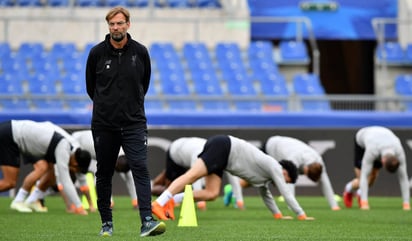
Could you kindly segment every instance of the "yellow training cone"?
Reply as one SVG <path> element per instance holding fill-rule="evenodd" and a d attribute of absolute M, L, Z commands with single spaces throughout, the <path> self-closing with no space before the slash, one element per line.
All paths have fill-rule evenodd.
<path fill-rule="evenodd" d="M 90 173 L 90 172 L 86 174 L 87 185 L 88 185 L 91 198 L 92 201 L 95 208 L 97 207 L 97 196 L 95 188 L 95 184 L 94 177 L 93 173 Z M 82 200 L 83 208 L 85 209 L 89 209 L 89 204 L 85 195 L 82 195 Z"/>
<path fill-rule="evenodd" d="M 198 226 L 195 206 L 193 195 L 192 186 L 190 185 L 186 185 L 185 188 L 183 201 L 181 207 L 180 216 L 179 218 L 178 227 L 196 227 Z"/>

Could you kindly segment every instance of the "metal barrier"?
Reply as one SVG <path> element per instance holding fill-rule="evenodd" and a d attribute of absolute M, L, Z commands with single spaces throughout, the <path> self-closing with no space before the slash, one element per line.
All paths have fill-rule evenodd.
<path fill-rule="evenodd" d="M 260 95 L 248 96 L 201 96 L 197 95 L 185 96 L 172 96 L 168 95 L 148 96 L 146 98 L 147 102 L 152 100 L 161 101 L 166 104 L 173 101 L 193 101 L 198 104 L 204 101 L 227 101 L 232 107 L 237 102 L 260 102 L 262 107 L 260 110 L 252 110 L 256 112 L 266 113 L 271 112 L 326 112 L 349 111 L 369 112 L 371 111 L 400 113 L 401 112 L 412 112 L 412 97 L 404 96 L 384 97 L 373 95 L 335 95 L 313 96 L 299 96 L 294 94 L 289 96 L 264 96 Z M 1 95 L 0 100 L 13 100 L 17 99 L 21 101 L 50 100 L 73 101 L 71 100 L 91 101 L 87 95 L 43 95 L 39 96 L 27 95 L 23 96 L 5 95 Z M 282 109 L 277 103 L 282 102 L 287 103 L 288 109 Z M 191 110 L 194 112 L 209 112 L 200 108 Z M 304 107 L 304 103 L 309 103 L 310 107 Z M 236 109 L 232 108 L 227 110 L 236 112 Z M 0 105 L 0 112 L 8 110 L 2 110 Z M 165 108 L 165 112 L 169 109 Z M 36 111 L 36 109 L 31 110 Z"/>

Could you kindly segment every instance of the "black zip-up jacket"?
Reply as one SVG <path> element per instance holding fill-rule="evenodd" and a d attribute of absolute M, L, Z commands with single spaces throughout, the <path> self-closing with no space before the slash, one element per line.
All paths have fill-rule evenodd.
<path fill-rule="evenodd" d="M 115 49 L 110 43 L 109 33 L 103 41 L 95 46 L 91 49 L 87 60 L 86 71 L 86 84 L 87 92 L 93 103 L 93 113 L 91 125 L 93 129 L 105 129 L 114 130 L 138 128 L 147 128 L 144 106 L 144 99 L 149 86 L 151 71 L 151 66 L 149 54 L 147 48 L 133 39 L 127 33 L 127 44 L 121 49 Z"/>

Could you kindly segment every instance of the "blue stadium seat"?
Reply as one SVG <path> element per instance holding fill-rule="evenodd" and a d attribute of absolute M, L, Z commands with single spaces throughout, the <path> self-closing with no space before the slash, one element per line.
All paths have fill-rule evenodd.
<path fill-rule="evenodd" d="M 279 46 L 281 61 L 281 62 L 286 63 L 307 63 L 309 62 L 309 58 L 307 48 L 304 42 L 300 41 L 288 40 L 282 40 L 284 41 L 280 41 Z"/>
<path fill-rule="evenodd" d="M 75 99 L 67 99 L 66 102 L 66 104 L 69 109 L 76 110 L 86 110 L 91 111 L 92 109 L 93 104 L 92 104 L 91 100 Z"/>
<path fill-rule="evenodd" d="M 128 0 L 126 4 L 126 6 L 131 7 L 147 7 L 149 3 L 147 2 L 150 0 Z"/>
<path fill-rule="evenodd" d="M 197 106 L 195 101 L 191 100 L 170 100 L 172 101 L 168 101 L 169 109 L 170 110 L 175 111 L 173 110 L 186 111 L 195 111 L 197 110 Z"/>
<path fill-rule="evenodd" d="M 176 59 L 176 57 L 178 57 L 177 53 L 172 43 L 170 42 L 154 42 L 150 45 L 149 50 L 150 54 L 152 58 L 157 59 Z"/>
<path fill-rule="evenodd" d="M 246 69 L 242 60 L 237 58 L 235 59 L 228 60 L 226 59 L 218 59 L 218 63 L 220 68 L 222 72 L 237 72 L 241 71 L 245 73 L 246 73 Z"/>
<path fill-rule="evenodd" d="M 229 111 L 231 110 L 231 106 L 228 100 L 203 100 L 202 99 L 201 104 L 203 111 Z"/>
<path fill-rule="evenodd" d="M 324 111 L 331 111 L 331 108 L 329 102 L 326 100 L 305 100 L 303 101 L 302 102 L 302 110 L 305 111 L 317 111 L 315 112 Z"/>
<path fill-rule="evenodd" d="M 73 42 L 54 42 L 51 47 L 50 52 L 52 55 L 61 57 L 70 56 L 75 53 L 78 52 L 76 44 Z"/>
<path fill-rule="evenodd" d="M 10 7 L 15 6 L 15 1 L 13 0 L 0 0 L 0 6 L 3 7 Z"/>
<path fill-rule="evenodd" d="M 145 103 L 145 110 L 149 110 L 162 111 L 164 109 L 163 102 L 159 100 L 146 100 Z"/>
<path fill-rule="evenodd" d="M 28 78 L 28 85 L 29 93 L 32 95 L 55 95 L 57 94 L 56 83 L 50 79 L 48 75 L 37 74 L 32 76 Z"/>
<path fill-rule="evenodd" d="M 405 52 L 399 42 L 387 42 L 382 45 L 378 46 L 377 51 L 377 57 L 379 61 L 384 61 L 384 60 L 389 64 L 401 64 L 406 61 Z"/>
<path fill-rule="evenodd" d="M 318 76 L 314 74 L 298 74 L 293 77 L 293 84 L 294 90 L 297 95 L 303 96 L 303 100 L 301 102 L 302 110 L 307 111 L 330 111 L 331 107 L 329 102 L 326 98 L 324 89 L 320 81 Z M 314 96 L 316 99 L 312 100 L 313 99 L 305 99 L 305 96 Z M 317 99 L 318 97 L 321 99 Z"/>
<path fill-rule="evenodd" d="M 219 82 L 200 82 L 200 81 L 194 83 L 194 93 L 198 95 L 212 95 L 221 96 L 223 95 L 223 91 Z"/>
<path fill-rule="evenodd" d="M 22 83 L 21 82 L 17 80 L 13 81 L 5 81 L 1 79 L 0 80 L 1 84 L 0 85 L 0 95 L 21 95 L 25 92 L 23 90 Z"/>
<path fill-rule="evenodd" d="M 44 5 L 41 0 L 15 0 L 16 2 L 16 6 L 23 7 L 39 7 Z"/>
<path fill-rule="evenodd" d="M 237 82 L 239 83 L 232 82 L 232 84 L 228 84 L 228 93 L 231 95 L 237 96 L 238 95 L 257 95 L 257 93 L 253 86 L 251 82 L 243 81 L 241 82 Z"/>
<path fill-rule="evenodd" d="M 315 74 L 308 73 L 304 73 L 302 74 L 296 74 L 293 78 L 293 87 L 296 94 L 301 95 L 324 95 L 325 93 L 324 89 L 320 81 L 318 76 Z"/>
<path fill-rule="evenodd" d="M 29 73 L 25 71 L 12 71 L 8 70 L 1 75 L 1 80 L 8 81 L 17 82 L 23 85 L 31 78 L 32 78 L 32 75 Z"/>
<path fill-rule="evenodd" d="M 211 60 L 201 59 L 197 60 L 189 60 L 187 61 L 188 65 L 188 69 L 190 70 L 192 74 L 196 74 L 196 72 L 216 72 L 213 64 Z"/>
<path fill-rule="evenodd" d="M 395 93 L 402 97 L 407 97 L 412 98 L 412 74 L 399 74 L 395 79 Z M 412 111 L 412 100 L 406 100 L 401 102 L 405 105 L 405 110 L 410 111 Z"/>
<path fill-rule="evenodd" d="M 412 96 L 412 74 L 400 74 L 402 75 L 398 75 L 395 79 L 395 92 L 400 95 L 405 96 Z"/>
<path fill-rule="evenodd" d="M 187 85 L 187 81 L 186 76 L 183 71 L 183 70 L 178 71 L 174 71 L 162 70 L 160 73 L 160 82 L 163 83 L 172 83 L 180 85 Z"/>
<path fill-rule="evenodd" d="M 209 51 L 206 46 L 205 43 L 201 42 L 185 42 L 183 45 L 182 49 L 184 57 L 185 57 L 189 59 L 195 58 L 193 59 L 199 59 L 210 58 Z"/>
<path fill-rule="evenodd" d="M 171 72 L 175 72 L 175 73 L 179 72 L 183 74 L 184 74 L 184 69 L 180 60 L 160 60 L 162 61 L 158 61 L 156 65 L 156 69 L 160 72 L 165 72 L 166 74 L 170 74 Z"/>
<path fill-rule="evenodd" d="M 246 71 L 243 71 L 239 69 L 238 71 L 224 71 L 220 74 L 222 74 L 221 79 L 225 80 L 226 81 L 228 85 L 240 83 L 238 82 L 250 82 L 247 84 L 252 84 L 252 81 L 248 75 Z"/>
<path fill-rule="evenodd" d="M 55 88 L 54 83 L 30 82 L 29 85 L 29 93 L 32 95 L 56 95 L 57 93 L 56 86 Z"/>
<path fill-rule="evenodd" d="M 406 50 L 406 60 L 407 64 L 412 64 L 412 43 L 411 43 L 407 45 Z"/>
<path fill-rule="evenodd" d="M 86 88 L 86 86 L 84 82 L 76 81 L 68 82 L 70 81 L 63 81 L 61 84 L 62 92 L 63 94 L 68 95 L 87 95 Z"/>
<path fill-rule="evenodd" d="M 164 95 L 189 95 L 190 93 L 190 91 L 187 85 L 188 84 L 183 83 L 177 84 L 178 83 L 168 82 L 161 82 L 161 86 L 162 92 Z"/>
<path fill-rule="evenodd" d="M 260 74 L 265 73 L 265 74 L 278 73 L 279 71 L 278 66 L 274 60 L 266 59 L 250 59 L 249 62 L 249 66 L 253 73 L 256 74 L 256 73 Z"/>
<path fill-rule="evenodd" d="M 215 46 L 215 53 L 218 59 L 219 58 L 228 58 L 230 59 L 234 57 L 239 57 L 241 56 L 241 52 L 240 48 L 238 44 L 234 42 L 217 42 Z"/>
<path fill-rule="evenodd" d="M 280 81 L 282 80 L 277 81 L 267 80 L 262 79 L 262 80 L 260 83 L 260 89 L 262 94 L 268 96 L 288 96 L 289 94 L 289 92 L 285 81 Z"/>
<path fill-rule="evenodd" d="M 125 6 L 127 5 L 127 1 L 129 0 L 105 0 L 105 6 L 115 7 L 116 6 Z"/>
<path fill-rule="evenodd" d="M 69 4 L 69 0 L 48 0 L 47 3 L 49 6 L 54 7 L 67 7 Z"/>
<path fill-rule="evenodd" d="M 30 104 L 28 100 L 24 99 L 14 98 L 10 98 L 12 99 L 1 99 L 0 102 L 0 112 L 1 110 L 12 111 L 26 111 L 30 109 Z"/>
<path fill-rule="evenodd" d="M 51 72 L 56 73 L 60 73 L 60 68 L 58 62 L 54 59 L 52 59 L 49 55 L 45 55 L 41 54 L 43 55 L 34 56 L 32 59 L 31 66 L 32 72 L 33 70 L 35 74 L 46 74 Z"/>
<path fill-rule="evenodd" d="M 80 73 L 69 73 L 66 75 L 62 76 L 61 80 L 62 84 L 65 82 L 69 83 L 67 84 L 76 83 L 81 83 L 85 84 L 84 77 L 85 79 L 84 74 Z"/>
<path fill-rule="evenodd" d="M 191 0 L 167 0 L 165 1 L 168 7 L 175 8 L 187 8 L 191 6 L 190 4 Z M 158 1 L 159 3 L 163 1 Z"/>
<path fill-rule="evenodd" d="M 33 104 L 35 109 L 55 109 L 61 111 L 63 111 L 65 106 L 63 101 L 61 100 L 56 100 L 41 98 L 37 99 L 32 99 L 32 104 Z"/>
<path fill-rule="evenodd" d="M 207 82 L 215 84 L 219 84 L 219 80 L 215 72 L 216 71 L 192 71 L 191 75 L 193 83 L 195 84 L 199 83 L 201 84 L 205 82 Z"/>
<path fill-rule="evenodd" d="M 256 101 L 246 100 L 244 101 L 240 100 L 234 102 L 235 108 L 236 110 L 240 111 L 257 112 L 263 111 L 262 110 L 262 104 L 260 101 Z"/>
<path fill-rule="evenodd" d="M 97 7 L 104 6 L 104 2 L 101 0 L 76 0 L 75 3 L 76 6 L 83 7 Z"/>
<path fill-rule="evenodd" d="M 22 54 L 28 56 L 38 56 L 42 54 L 45 50 L 43 43 L 39 42 L 24 42 L 22 43 L 21 43 L 18 49 L 17 54 Z"/>
<path fill-rule="evenodd" d="M 183 55 L 185 58 L 187 62 L 188 66 L 191 71 L 204 70 L 210 71 L 214 71 L 213 64 L 208 50 L 205 44 L 204 43 L 196 42 L 187 42 L 185 43 L 184 43 L 182 51 L 183 51 Z"/>
<path fill-rule="evenodd" d="M 72 73 L 74 74 L 83 73 L 85 72 L 85 68 L 86 62 L 85 64 L 84 60 L 81 55 L 77 54 L 74 54 L 70 55 L 66 58 L 62 60 L 62 67 L 61 65 L 62 70 L 66 73 Z"/>
<path fill-rule="evenodd" d="M 257 59 L 264 60 L 273 60 L 273 51 L 274 47 L 271 41 L 252 41 L 249 45 L 248 49 L 247 50 L 249 60 L 253 60 Z"/>
<path fill-rule="evenodd" d="M 12 50 L 10 45 L 9 42 L 0 42 L 0 57 L 2 57 L 7 54 L 8 55 L 10 54 Z"/>
<path fill-rule="evenodd" d="M 197 7 L 206 8 L 221 8 L 222 6 L 219 0 L 197 0 L 193 3 L 195 3 Z"/>
<path fill-rule="evenodd" d="M 3 61 L 4 59 L 1 61 L 1 69 L 6 73 L 11 73 L 15 74 L 15 73 L 28 75 L 30 74 L 30 70 L 29 66 L 24 58 L 12 57 L 8 58 L 7 57 L 7 61 Z"/>

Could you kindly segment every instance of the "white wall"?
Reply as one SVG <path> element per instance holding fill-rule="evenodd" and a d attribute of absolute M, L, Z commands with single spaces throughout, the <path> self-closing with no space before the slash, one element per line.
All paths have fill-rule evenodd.
<path fill-rule="evenodd" d="M 398 19 L 402 21 L 402 23 L 398 25 L 399 41 L 404 48 L 408 43 L 412 44 L 412 0 L 399 0 L 398 3 Z"/>
<path fill-rule="evenodd" d="M 147 8 L 130 8 L 131 16 L 131 27 L 129 31 L 135 39 L 147 45 L 155 41 L 164 41 L 173 42 L 178 48 L 186 41 L 193 41 L 198 40 L 204 42 L 211 47 L 218 41 L 236 41 L 242 46 L 249 45 L 250 35 L 249 12 L 247 6 L 233 11 L 210 9 L 157 9 L 153 11 Z M 67 41 L 77 43 L 80 48 L 89 42 L 96 42 L 102 40 L 108 31 L 107 25 L 104 18 L 109 8 L 44 8 L 0 8 L 0 41 L 7 41 L 16 49 L 22 42 L 35 41 L 43 42 L 49 48 L 55 41 Z"/>

